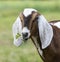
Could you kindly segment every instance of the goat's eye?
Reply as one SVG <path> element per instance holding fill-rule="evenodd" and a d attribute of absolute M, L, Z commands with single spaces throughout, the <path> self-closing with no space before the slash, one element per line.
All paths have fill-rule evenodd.
<path fill-rule="evenodd" d="M 37 20 L 39 18 L 37 17 L 34 19 Z"/>
<path fill-rule="evenodd" d="M 39 18 L 37 16 L 33 21 L 33 22 Z"/>

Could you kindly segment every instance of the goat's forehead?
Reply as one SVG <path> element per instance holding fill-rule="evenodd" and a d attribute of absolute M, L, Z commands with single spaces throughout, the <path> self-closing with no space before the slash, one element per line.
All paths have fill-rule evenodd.
<path fill-rule="evenodd" d="M 33 10 L 35 12 L 37 12 L 37 10 L 30 8 L 31 9 L 27 8 L 29 9 L 24 9 L 23 14 L 25 17 L 26 17 L 32 14 Z"/>

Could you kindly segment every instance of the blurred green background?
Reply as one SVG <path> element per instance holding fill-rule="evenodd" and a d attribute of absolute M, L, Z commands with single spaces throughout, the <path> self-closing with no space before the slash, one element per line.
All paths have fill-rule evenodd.
<path fill-rule="evenodd" d="M 17 0 L 19 1 L 15 0 L 17 1 L 7 1 L 3 0 L 5 1 L 1 0 L 0 3 L 0 62 L 42 62 L 42 61 L 39 56 L 36 49 L 31 40 L 29 40 L 25 43 L 24 43 L 19 47 L 14 46 L 13 43 L 12 29 L 12 25 L 18 16 L 21 11 L 25 8 L 34 8 L 38 10 L 38 12 L 44 15 L 48 21 L 57 20 L 59 20 L 60 18 L 60 1 L 58 0 L 57 0 L 53 1 L 55 0 L 51 1 L 53 0 L 49 1 L 46 0 L 40 1 L 35 0 L 37 1 L 33 0 L 35 1 L 30 0 L 32 1 L 25 1 L 27 0 L 24 1 L 20 0 L 22 1 Z"/>

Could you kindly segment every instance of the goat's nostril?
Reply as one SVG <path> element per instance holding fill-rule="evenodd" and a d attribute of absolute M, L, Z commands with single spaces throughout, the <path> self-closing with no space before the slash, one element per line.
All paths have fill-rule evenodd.
<path fill-rule="evenodd" d="M 23 37 L 27 37 L 28 35 L 28 33 L 22 33 Z"/>

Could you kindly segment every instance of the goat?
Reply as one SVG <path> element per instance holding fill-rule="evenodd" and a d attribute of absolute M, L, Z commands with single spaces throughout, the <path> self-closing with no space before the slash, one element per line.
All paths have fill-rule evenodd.
<path fill-rule="evenodd" d="M 31 38 L 33 42 L 36 47 L 39 54 L 43 61 L 44 62 L 60 62 L 60 20 L 55 22 L 56 21 L 48 22 L 47 22 L 46 18 L 42 15 L 38 13 L 38 11 L 34 9 L 30 8 L 26 8 L 25 10 L 24 8 L 24 11 L 20 13 L 17 19 L 13 25 L 13 32 L 14 40 L 14 44 L 17 46 L 21 45 L 23 38 L 25 40 L 29 40 L 27 39 Z M 21 34 L 20 35 L 17 39 L 16 37 L 17 33 Z"/>

